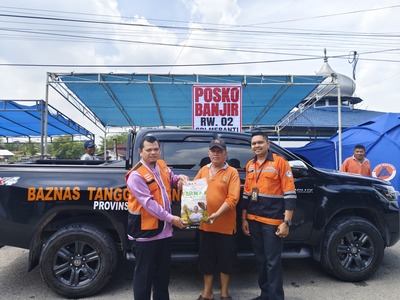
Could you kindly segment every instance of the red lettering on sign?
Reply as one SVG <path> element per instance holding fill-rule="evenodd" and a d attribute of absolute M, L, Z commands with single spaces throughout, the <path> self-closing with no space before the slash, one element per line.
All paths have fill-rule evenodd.
<path fill-rule="evenodd" d="M 218 116 L 219 106 L 218 104 L 211 104 L 211 116 Z"/>
<path fill-rule="evenodd" d="M 202 112 L 203 110 L 203 105 L 201 104 L 195 104 L 195 116 L 203 116 Z"/>
<path fill-rule="evenodd" d="M 213 94 L 214 94 L 213 101 L 215 102 L 219 102 L 221 101 L 221 97 L 220 92 L 221 94 L 221 89 L 217 87 L 215 89 L 214 87 Z"/>
<path fill-rule="evenodd" d="M 230 116 L 238 116 L 239 114 L 239 105 L 235 103 L 234 103 L 230 105 L 231 107 L 231 111 Z"/>
<path fill-rule="evenodd" d="M 199 99 L 202 95 L 203 97 L 203 90 L 200 88 L 196 88 L 195 91 L 195 102 L 199 102 Z"/>
<path fill-rule="evenodd" d="M 233 102 L 238 102 L 240 98 L 240 93 L 239 88 L 238 88 L 235 87 L 231 89 L 230 97 L 230 101 Z"/>
<path fill-rule="evenodd" d="M 221 104 L 213 103 L 207 103 L 202 105 L 200 104 L 196 104 L 195 107 L 195 115 L 198 116 L 238 116 L 239 114 L 239 105 L 235 103 L 226 103 L 219 105 Z"/>
<path fill-rule="evenodd" d="M 213 92 L 214 91 L 210 88 L 205 88 L 204 91 L 204 101 L 207 102 L 211 102 L 213 98 L 212 96 Z"/>
<path fill-rule="evenodd" d="M 230 93 L 230 88 L 223 88 L 222 91 L 222 102 L 230 102 L 230 96 L 229 91 Z"/>
<path fill-rule="evenodd" d="M 211 111 L 210 104 L 204 104 L 203 109 L 203 116 L 211 116 Z"/>

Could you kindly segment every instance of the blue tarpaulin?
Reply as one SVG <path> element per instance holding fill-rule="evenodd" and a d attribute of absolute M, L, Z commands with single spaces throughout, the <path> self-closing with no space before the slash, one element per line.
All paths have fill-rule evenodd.
<path fill-rule="evenodd" d="M 42 136 L 43 132 L 45 108 L 45 102 L 42 100 L 18 100 L 14 101 L 10 100 L 0 100 L 0 137 L 38 137 Z M 48 104 L 47 136 L 70 135 L 82 135 L 91 138 L 93 134 Z"/>
<path fill-rule="evenodd" d="M 158 74 L 74 74 L 50 74 L 49 85 L 58 90 L 58 85 L 63 85 L 88 108 L 104 127 L 111 126 L 121 127 L 126 126 L 192 126 L 192 86 L 196 84 L 209 85 L 240 84 L 242 88 L 242 126 L 275 125 L 289 112 L 302 101 L 318 86 L 322 83 L 325 77 L 316 75 L 204 75 L 194 74 L 190 75 Z"/>
<path fill-rule="evenodd" d="M 343 159 L 353 155 L 354 146 L 358 144 L 364 145 L 366 149 L 366 157 L 370 160 L 373 176 L 390 181 L 397 191 L 400 191 L 400 157 L 400 113 L 388 113 L 372 119 L 353 127 L 347 129 L 342 132 L 342 155 Z M 332 169 L 339 169 L 340 165 L 338 162 L 338 136 L 337 134 L 325 141 L 315 141 L 299 148 L 288 148 L 292 152 L 306 158 L 316 167 Z"/>

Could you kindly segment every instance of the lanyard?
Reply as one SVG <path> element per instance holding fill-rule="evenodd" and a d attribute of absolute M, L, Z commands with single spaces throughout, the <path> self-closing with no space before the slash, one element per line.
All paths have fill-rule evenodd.
<path fill-rule="evenodd" d="M 256 178 L 256 183 L 257 183 L 262 172 L 264 164 L 267 162 L 267 158 L 266 157 L 264 161 L 260 166 L 260 171 L 257 177 Z M 256 160 L 254 168 L 256 172 L 257 170 L 257 162 Z"/>

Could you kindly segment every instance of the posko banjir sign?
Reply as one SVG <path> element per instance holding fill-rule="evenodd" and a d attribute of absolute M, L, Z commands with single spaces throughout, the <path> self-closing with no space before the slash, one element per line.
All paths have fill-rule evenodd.
<path fill-rule="evenodd" d="M 240 84 L 235 85 L 193 85 L 192 90 L 192 128 L 200 130 L 208 130 L 231 131 L 240 132 L 242 127 L 242 88 Z"/>

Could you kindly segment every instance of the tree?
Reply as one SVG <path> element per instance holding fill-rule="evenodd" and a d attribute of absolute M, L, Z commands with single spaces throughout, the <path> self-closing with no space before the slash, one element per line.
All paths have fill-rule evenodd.
<path fill-rule="evenodd" d="M 14 156 L 14 161 L 18 161 L 22 155 L 23 158 L 24 157 L 32 157 L 39 152 L 40 152 L 40 148 L 38 144 L 36 143 L 25 143 L 18 141 L 12 143 L 4 144 L 4 148 L 10 151 L 18 154 Z"/>
<path fill-rule="evenodd" d="M 107 159 L 120 159 L 120 158 L 117 153 L 121 150 L 121 145 L 124 145 L 122 149 L 126 149 L 126 145 L 128 138 L 128 133 L 126 132 L 124 133 L 116 134 L 109 136 L 108 136 L 106 140 L 102 137 L 101 136 L 101 141 L 98 146 L 99 155 L 103 157 L 104 157 L 103 152 L 104 154 L 104 143 L 106 143 L 107 151 Z M 114 147 L 115 143 L 117 146 L 116 153 L 114 153 Z"/>
<path fill-rule="evenodd" d="M 48 145 L 48 153 L 58 159 L 80 159 L 81 155 L 85 153 L 82 142 L 73 141 L 72 137 L 70 136 L 59 136 L 61 137 L 54 138 L 52 143 Z"/>
<path fill-rule="evenodd" d="M 31 143 L 26 143 L 22 145 L 21 149 L 24 155 L 32 157 L 39 152 L 40 152 L 40 149 L 38 145 Z"/>
<path fill-rule="evenodd" d="M 126 144 L 128 139 L 128 134 L 129 133 L 125 132 L 123 133 L 122 133 L 110 136 L 106 138 L 106 146 L 108 147 L 112 147 L 114 144 L 114 140 L 116 140 L 116 143 L 117 145 L 122 144 Z M 99 148 L 103 149 L 104 147 L 104 139 L 105 138 L 101 137 L 101 141 L 99 145 Z"/>
<path fill-rule="evenodd" d="M 12 152 L 18 151 L 22 151 L 21 149 L 23 144 L 19 141 L 14 141 L 16 142 L 8 143 L 4 144 L 4 148 Z"/>

